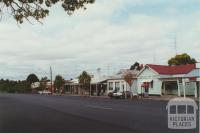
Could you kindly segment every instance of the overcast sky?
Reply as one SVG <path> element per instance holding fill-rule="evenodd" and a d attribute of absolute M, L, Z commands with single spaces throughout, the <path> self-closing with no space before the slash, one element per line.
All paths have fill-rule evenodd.
<path fill-rule="evenodd" d="M 200 0 L 97 0 L 94 4 L 87 6 L 87 10 L 80 10 L 76 12 L 71 16 L 68 16 L 59 5 L 53 7 L 48 17 L 44 20 L 42 25 L 36 22 L 32 25 L 28 23 L 24 23 L 19 27 L 12 18 L 5 14 L 0 24 L 0 78 L 21 79 L 25 79 L 29 73 L 36 73 L 39 77 L 44 76 L 49 76 L 49 66 L 52 66 L 54 75 L 60 74 L 67 79 L 79 75 L 82 70 L 86 70 L 92 72 L 96 71 L 97 68 L 101 68 L 103 73 L 110 74 L 124 68 L 128 68 L 136 61 L 145 64 L 149 63 L 154 64 L 167 64 L 167 60 L 176 54 L 174 42 L 175 35 L 177 39 L 177 52 L 180 53 L 186 52 L 200 62 L 200 11 Z"/>

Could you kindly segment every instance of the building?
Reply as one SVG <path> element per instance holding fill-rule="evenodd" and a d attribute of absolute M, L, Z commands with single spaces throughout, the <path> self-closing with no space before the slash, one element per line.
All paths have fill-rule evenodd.
<path fill-rule="evenodd" d="M 41 87 L 40 86 L 40 82 L 35 82 L 31 84 L 31 88 L 34 89 Z"/>
<path fill-rule="evenodd" d="M 112 92 L 115 90 L 119 92 L 129 91 L 137 94 L 137 77 L 136 77 L 139 72 L 140 71 L 135 70 L 123 69 L 121 70 L 116 74 L 112 76 L 108 77 L 107 82 L 107 93 Z M 127 73 L 131 73 L 133 75 L 132 79 L 133 77 L 133 82 L 131 88 L 128 84 L 124 79 L 124 75 Z"/>
<path fill-rule="evenodd" d="M 145 92 L 151 95 L 176 95 L 181 96 L 183 93 L 183 88 L 185 81 L 182 79 L 185 79 L 187 74 L 197 73 L 195 72 L 197 71 L 193 72 L 196 67 L 195 64 L 184 65 L 176 66 L 169 66 L 161 65 L 147 64 L 139 73 L 137 76 L 138 84 L 138 88 L 137 92 L 141 94 L 141 93 L 145 93 Z M 198 92 L 196 91 L 195 90 L 195 84 L 190 82 L 187 86 L 188 86 L 186 93 L 189 95 L 195 95 L 193 94 Z"/>
<path fill-rule="evenodd" d="M 195 84 L 193 85 L 194 87 L 194 89 L 196 93 L 195 92 L 195 97 L 198 97 L 200 86 L 200 68 L 196 68 L 194 69 L 189 73 L 184 76 L 184 78 L 186 81 L 186 85 L 192 86 L 191 85 L 191 84 Z"/>
<path fill-rule="evenodd" d="M 106 95 L 106 91 L 107 85 L 106 80 L 107 82 L 107 76 L 95 75 L 91 75 L 91 82 L 87 89 L 86 90 L 82 89 L 82 84 L 80 84 L 78 78 L 73 79 L 68 81 L 68 82 L 65 83 L 65 93 L 71 94 L 84 95 L 91 95 L 95 96 Z"/>
<path fill-rule="evenodd" d="M 50 82 L 52 81 L 47 80 L 46 85 L 46 90 L 52 92 L 52 93 L 55 92 L 54 83 L 54 81 Z"/>

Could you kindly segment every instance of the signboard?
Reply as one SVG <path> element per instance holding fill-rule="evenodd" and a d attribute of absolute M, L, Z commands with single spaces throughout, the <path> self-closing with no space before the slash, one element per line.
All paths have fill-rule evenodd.
<path fill-rule="evenodd" d="M 169 101 L 167 107 L 166 107 L 168 111 L 168 128 L 173 129 L 195 129 L 197 121 L 196 122 L 197 117 L 196 112 L 197 114 L 197 105 L 195 101 L 191 99 L 187 98 L 176 98 Z"/>

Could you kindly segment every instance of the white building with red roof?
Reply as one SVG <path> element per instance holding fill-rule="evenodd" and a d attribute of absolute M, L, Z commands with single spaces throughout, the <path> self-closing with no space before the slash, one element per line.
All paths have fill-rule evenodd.
<path fill-rule="evenodd" d="M 188 95 L 193 95 L 197 96 L 197 85 L 195 81 L 191 81 L 190 83 L 189 79 L 186 83 L 184 79 L 185 79 L 187 75 L 191 75 L 198 76 L 198 74 L 196 72 L 200 69 L 196 70 L 196 65 L 194 64 L 183 65 L 177 66 L 156 65 L 152 64 L 147 64 L 140 72 L 137 76 L 138 86 L 138 92 L 139 94 L 143 93 L 147 93 L 151 95 L 176 95 L 180 96 L 184 94 L 182 93 L 185 92 L 187 96 Z M 195 78 L 199 78 L 197 77 L 192 77 Z M 185 91 L 182 90 L 185 88 Z"/>

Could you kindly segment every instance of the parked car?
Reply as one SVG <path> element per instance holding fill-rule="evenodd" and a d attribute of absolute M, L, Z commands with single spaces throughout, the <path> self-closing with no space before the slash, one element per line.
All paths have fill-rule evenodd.
<path fill-rule="evenodd" d="M 127 91 L 121 92 L 114 91 L 109 93 L 108 92 L 108 96 L 111 98 L 118 98 L 125 99 L 125 94 L 127 99 L 128 97 L 128 99 L 131 98 L 131 94 L 132 96 L 132 98 L 137 97 L 137 95 L 132 93 L 131 91 Z"/>
<path fill-rule="evenodd" d="M 115 91 L 108 93 L 108 96 L 111 98 L 122 98 L 120 99 L 125 98 L 125 92 L 121 92 L 117 90 L 113 90 Z"/>
<path fill-rule="evenodd" d="M 115 91 L 108 93 L 108 96 L 111 98 L 123 98 L 123 93 L 121 92 L 113 92 Z"/>
<path fill-rule="evenodd" d="M 52 94 L 50 91 L 46 90 L 42 91 L 38 91 L 38 95 L 39 94 L 49 95 Z"/>

